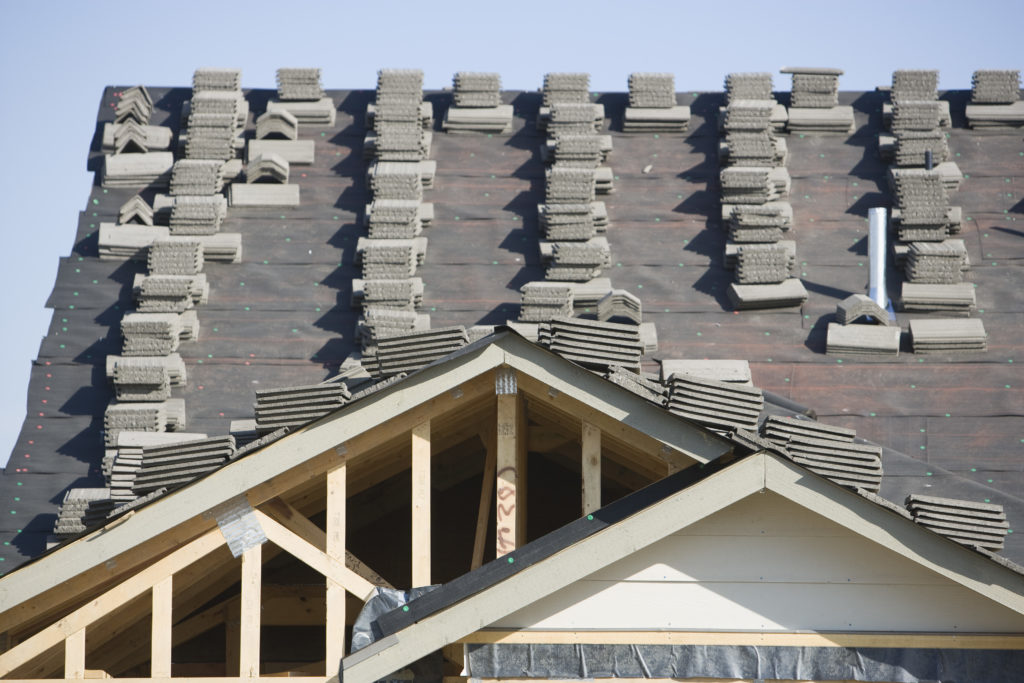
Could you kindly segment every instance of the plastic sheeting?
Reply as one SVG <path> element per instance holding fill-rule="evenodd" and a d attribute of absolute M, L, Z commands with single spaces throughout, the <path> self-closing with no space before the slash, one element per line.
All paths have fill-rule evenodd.
<path fill-rule="evenodd" d="M 945 682 L 996 683 L 1018 680 L 1024 670 L 1024 651 L 940 649 L 670 645 L 514 644 L 478 644 L 467 646 L 467 674 L 474 678 L 551 678 L 584 679 L 607 678 L 677 678 L 700 677 L 759 680 L 829 680 L 907 683 Z"/>
<path fill-rule="evenodd" d="M 381 615 L 401 607 L 411 601 L 435 589 L 437 585 L 412 588 L 407 591 L 392 588 L 376 587 L 373 595 L 366 602 L 353 624 L 351 646 L 349 652 L 354 653 L 381 638 L 383 634 L 376 621 Z M 420 683 L 440 681 L 443 675 L 441 654 L 437 652 L 413 663 L 406 669 L 396 673 L 384 680 Z"/>

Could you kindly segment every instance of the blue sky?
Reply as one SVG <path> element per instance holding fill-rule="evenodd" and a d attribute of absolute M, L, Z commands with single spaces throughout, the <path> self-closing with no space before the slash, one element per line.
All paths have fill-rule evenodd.
<path fill-rule="evenodd" d="M 319 66 L 326 88 L 373 88 L 380 67 L 422 67 L 428 89 L 449 86 L 455 70 L 499 71 L 507 89 L 537 89 L 547 71 L 587 71 L 594 90 L 624 91 L 631 71 L 673 71 L 678 90 L 721 90 L 724 74 L 735 71 L 775 71 L 786 65 L 843 67 L 842 90 L 866 90 L 888 82 L 897 68 L 939 68 L 941 89 L 966 89 L 975 68 L 1024 68 L 1019 33 L 1024 21 L 1024 2 L 1006 0 L 970 3 L 949 1 L 769 2 L 523 1 L 495 3 L 460 0 L 432 3 L 377 0 L 370 2 L 199 2 L 149 3 L 0 0 L 0 74 L 4 104 L 0 109 L 0 201 L 6 257 L 0 271 L 6 319 L 0 341 L 0 463 L 5 462 L 24 418 L 29 369 L 51 318 L 44 304 L 52 286 L 59 258 L 71 252 L 78 212 L 84 209 L 92 178 L 85 168 L 99 100 L 105 84 L 187 86 L 196 66 L 241 67 L 244 88 L 274 88 L 275 70 L 281 66 Z M 777 76 L 776 88 L 787 88 L 787 79 Z"/>

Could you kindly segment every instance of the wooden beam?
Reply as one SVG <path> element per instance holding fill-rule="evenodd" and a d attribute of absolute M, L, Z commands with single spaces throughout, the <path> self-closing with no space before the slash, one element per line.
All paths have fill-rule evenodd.
<path fill-rule="evenodd" d="M 303 514 L 279 498 L 266 502 L 261 509 L 308 543 L 326 554 L 327 540 L 325 532 L 317 526 Z M 347 549 L 345 555 L 344 565 L 370 586 L 393 588 L 392 585 Z M 352 593 L 363 598 L 357 591 Z"/>
<path fill-rule="evenodd" d="M 0 655 L 0 677 L 7 676 L 10 672 L 63 641 L 66 637 L 84 628 L 106 614 L 151 589 L 153 585 L 211 552 L 223 544 L 224 540 L 219 528 L 214 528 L 189 543 L 115 586 L 106 592 L 40 632 Z"/>
<path fill-rule="evenodd" d="M 262 566 L 261 558 L 262 544 L 246 549 L 242 555 L 241 601 L 240 605 L 239 676 L 252 678 L 260 675 L 260 641 Z"/>
<path fill-rule="evenodd" d="M 81 679 L 85 678 L 86 632 L 84 627 L 65 637 L 64 677 L 67 679 Z"/>
<path fill-rule="evenodd" d="M 518 410 L 518 395 L 497 395 L 496 442 L 496 557 L 500 557 L 517 548 L 521 533 L 518 527 L 517 490 L 519 485 L 518 430 L 519 423 Z"/>
<path fill-rule="evenodd" d="M 872 633 L 816 632 L 812 633 L 696 631 L 569 631 L 488 629 L 479 631 L 462 638 L 458 642 L 472 644 L 491 643 L 514 644 L 630 644 L 653 645 L 720 645 L 797 647 L 981 649 L 1024 650 L 1024 634 L 918 633 L 884 632 Z"/>
<path fill-rule="evenodd" d="M 491 420 L 479 434 L 486 450 L 485 462 L 481 485 L 481 490 L 471 564 L 471 570 L 482 566 L 488 524 L 490 517 L 492 496 L 495 486 L 497 448 L 495 423 Z"/>
<path fill-rule="evenodd" d="M 270 541 L 323 575 L 337 583 L 364 601 L 372 595 L 375 587 L 369 582 L 349 569 L 341 562 L 330 557 L 324 552 L 274 518 L 260 510 L 254 510 L 267 537 Z"/>
<path fill-rule="evenodd" d="M 326 553 L 332 560 L 345 563 L 347 516 L 347 463 L 343 462 L 328 472 L 326 477 L 327 489 Z M 344 587 L 330 579 L 326 579 L 326 675 L 333 675 L 345 654 L 346 626 L 346 593 Z"/>
<path fill-rule="evenodd" d="M 169 576 L 154 585 L 152 591 L 151 665 L 151 678 L 171 677 L 172 646 L 172 622 L 173 584 L 173 576 Z"/>
<path fill-rule="evenodd" d="M 588 515 L 601 507 L 601 432 L 598 427 L 586 421 L 583 421 L 581 439 L 581 485 L 582 515 Z"/>
<path fill-rule="evenodd" d="M 431 584 L 431 437 L 430 428 L 431 422 L 428 420 L 413 427 L 411 437 L 412 484 L 411 488 L 412 526 L 412 587 L 426 586 Z"/>

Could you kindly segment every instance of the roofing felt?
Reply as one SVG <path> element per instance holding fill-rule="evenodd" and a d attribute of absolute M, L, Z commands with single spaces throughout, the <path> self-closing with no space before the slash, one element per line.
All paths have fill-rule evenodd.
<path fill-rule="evenodd" d="M 1019 228 L 1024 143 L 1019 134 L 971 131 L 962 118 L 969 91 L 942 93 L 953 115 L 948 148 L 966 177 L 950 201 L 963 209 L 966 246 L 989 350 L 974 354 L 913 356 L 905 334 L 901 356 L 874 360 L 825 356 L 826 329 L 840 300 L 867 288 L 867 207 L 891 204 L 887 170 L 874 149 L 886 93 L 839 93 L 839 103 L 854 106 L 855 132 L 847 136 L 788 135 L 797 272 L 810 296 L 800 308 L 733 312 L 726 296 L 732 274 L 721 264 L 726 238 L 719 207 L 717 110 L 725 102 L 722 93 L 679 94 L 678 104 L 690 106 L 692 116 L 687 134 L 621 133 L 626 92 L 595 95 L 605 110 L 604 133 L 612 136 L 616 193 L 603 198 L 608 208 L 612 286 L 640 297 L 646 320 L 658 326 L 659 351 L 645 358 L 645 369 L 653 371 L 655 358 L 738 358 L 750 360 L 754 385 L 812 408 L 824 422 L 856 429 L 859 436 L 884 445 L 882 494 L 894 499 L 911 491 L 1004 503 L 1011 525 L 1024 518 L 1024 400 L 1018 390 L 1024 311 L 1019 270 L 1024 251 Z M 190 382 L 174 394 L 186 399 L 189 431 L 224 435 L 231 420 L 253 417 L 254 390 L 316 383 L 332 373 L 359 344 L 350 300 L 364 207 L 369 200 L 362 154 L 365 110 L 374 91 L 326 91 L 339 108 L 333 127 L 301 126 L 299 137 L 315 143 L 315 164 L 292 166 L 291 183 L 301 186 L 301 205 L 283 209 L 233 207 L 220 230 L 243 234 L 243 262 L 205 264 L 212 294 L 200 310 L 200 339 L 180 345 Z M 0 499 L 8 505 L 0 526 L 5 572 L 42 550 L 66 489 L 101 485 L 102 415 L 113 394 L 104 372 L 105 356 L 120 353 L 119 321 L 132 306 L 132 282 L 144 264 L 98 260 L 97 239 L 100 222 L 115 222 L 120 207 L 139 191 L 137 187 L 102 189 L 97 182 L 79 219 L 70 255 L 62 261 L 48 305 L 55 311 L 32 371 L 27 400 L 27 417 L 0 485 Z M 429 255 L 416 272 L 426 285 L 422 311 L 430 314 L 432 327 L 500 323 L 518 318 L 521 285 L 542 278 L 536 205 L 544 199 L 543 134 L 535 129 L 541 93 L 502 92 L 515 114 L 511 135 L 448 135 L 439 130 L 451 93 L 427 93 L 434 106 L 435 127 L 430 158 L 438 164 L 434 187 L 424 195 L 434 206 Z M 150 123 L 178 130 L 181 108 L 192 92 L 188 88 L 149 88 L 155 107 Z M 103 92 L 88 167 L 99 171 L 103 124 L 114 120 L 120 86 Z M 251 130 L 274 91 L 248 91 Z M 1004 555 L 1024 559 L 1024 543 L 1009 535 Z M 898 299 L 900 271 L 889 267 L 890 298 Z"/>

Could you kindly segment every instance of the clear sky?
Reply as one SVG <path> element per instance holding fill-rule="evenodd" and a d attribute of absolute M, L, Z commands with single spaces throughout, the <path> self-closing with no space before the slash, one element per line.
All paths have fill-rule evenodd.
<path fill-rule="evenodd" d="M 0 0 L 0 154 L 0 199 L 4 252 L 0 268 L 5 313 L 0 341 L 0 463 L 6 462 L 24 417 L 29 370 L 52 314 L 43 307 L 54 282 L 58 259 L 71 251 L 79 212 L 84 209 L 92 179 L 85 166 L 104 85 L 188 86 L 196 66 L 241 67 L 244 88 L 272 88 L 278 66 L 320 66 L 325 88 L 373 88 L 380 67 L 417 67 L 424 70 L 426 88 L 447 87 L 458 70 L 498 71 L 507 89 L 537 89 L 547 71 L 587 71 L 594 91 L 624 91 L 632 71 L 674 72 L 679 91 L 721 90 L 725 74 L 735 71 L 776 71 L 785 65 L 843 67 L 842 90 L 865 90 L 890 82 L 894 68 L 940 69 L 940 89 L 969 89 L 971 74 L 977 68 L 1024 68 L 1020 34 L 1024 21 L 1022 0 L 986 2 L 889 0 L 777 2 L 597 0 L 397 2 L 393 0 L 306 2 L 301 0 L 232 2 L 180 0 L 172 3 L 53 0 Z M 787 77 L 776 76 L 776 89 L 788 88 Z"/>

